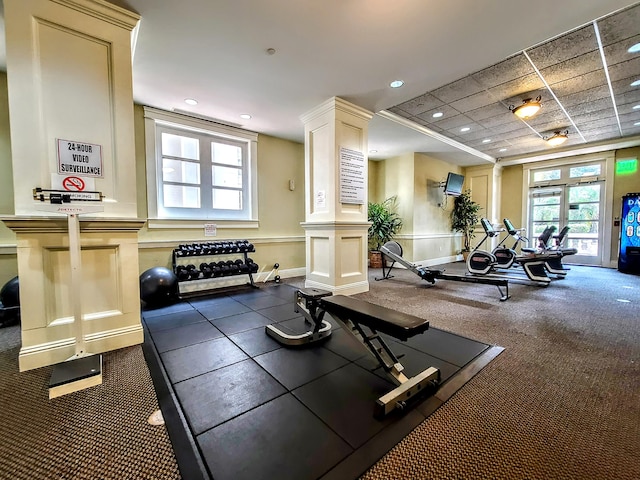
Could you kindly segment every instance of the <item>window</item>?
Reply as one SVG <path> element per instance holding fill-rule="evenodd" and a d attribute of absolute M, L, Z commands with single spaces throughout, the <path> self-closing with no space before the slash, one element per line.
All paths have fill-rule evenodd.
<path fill-rule="evenodd" d="M 257 141 L 257 134 L 206 120 L 145 107 L 145 118 L 147 157 L 147 174 L 149 218 L 163 220 L 242 221 L 257 222 L 257 186 L 255 181 Z"/>

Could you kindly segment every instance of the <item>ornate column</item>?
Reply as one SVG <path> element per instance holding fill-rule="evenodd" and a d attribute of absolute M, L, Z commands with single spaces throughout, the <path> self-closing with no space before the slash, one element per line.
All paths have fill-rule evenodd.
<path fill-rule="evenodd" d="M 73 303 L 81 295 L 84 342 L 89 353 L 97 353 L 142 343 L 143 334 L 140 317 L 138 257 L 138 231 L 145 222 L 137 219 L 131 53 L 132 33 L 139 19 L 138 15 L 102 0 L 4 0 L 7 70 L 12 156 L 13 192 L 0 192 L 5 195 L 13 195 L 16 216 L 0 219 L 16 233 L 22 319 L 22 346 L 19 358 L 21 371 L 62 362 L 74 354 Z M 83 287 L 78 292 L 72 289 L 69 240 L 66 217 L 41 212 L 42 202 L 34 200 L 32 190 L 36 188 L 98 191 L 105 195 L 104 211 L 80 218 L 80 240 Z"/>
<path fill-rule="evenodd" d="M 368 291 L 367 260 L 368 247 L 367 194 L 368 161 L 367 156 L 368 134 L 368 123 L 373 113 L 334 96 L 301 117 L 305 125 L 305 222 L 301 224 L 305 230 L 306 242 L 306 286 L 319 288 L 342 294 L 354 294 Z"/>

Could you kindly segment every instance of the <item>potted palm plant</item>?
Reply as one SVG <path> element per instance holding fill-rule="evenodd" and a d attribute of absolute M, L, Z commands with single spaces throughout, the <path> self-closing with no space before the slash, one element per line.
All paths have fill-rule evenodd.
<path fill-rule="evenodd" d="M 471 192 L 468 188 L 460 195 L 455 198 L 453 210 L 451 212 L 451 226 L 454 231 L 462 233 L 463 239 L 463 247 L 461 251 L 465 260 L 471 248 L 471 240 L 475 237 L 474 229 L 479 220 L 478 214 L 481 209 L 480 205 L 471 199 Z"/>
<path fill-rule="evenodd" d="M 380 251 L 380 247 L 392 239 L 399 231 L 402 227 L 403 223 L 402 219 L 396 211 L 397 203 L 397 196 L 392 196 L 379 203 L 368 202 L 368 220 L 371 224 L 368 230 L 368 235 L 370 254 L 369 252 L 370 267 L 375 268 L 382 268 L 382 255 Z"/>

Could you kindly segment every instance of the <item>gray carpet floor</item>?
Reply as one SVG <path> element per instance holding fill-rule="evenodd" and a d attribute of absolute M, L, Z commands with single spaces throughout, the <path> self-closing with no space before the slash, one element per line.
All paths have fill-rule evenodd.
<path fill-rule="evenodd" d="M 432 326 L 506 349 L 364 475 L 363 479 L 604 479 L 639 480 L 640 470 L 640 278 L 608 269 L 573 266 L 567 277 L 544 288 L 511 284 L 511 300 L 499 303 L 496 287 L 447 281 L 428 284 L 409 271 L 394 271 L 395 278 L 378 282 L 373 279 L 381 270 L 371 270 L 370 291 L 357 297 L 428 319 Z M 157 407 L 155 393 L 139 346 L 105 354 L 104 385 L 50 401 L 46 398 L 47 368 L 18 374 L 19 328 L 0 328 L 0 398 L 3 412 L 0 433 L 0 478 L 51 479 L 169 479 L 180 478 L 165 428 L 148 426 L 146 419 Z M 448 273 L 464 273 L 462 264 L 444 265 Z"/>

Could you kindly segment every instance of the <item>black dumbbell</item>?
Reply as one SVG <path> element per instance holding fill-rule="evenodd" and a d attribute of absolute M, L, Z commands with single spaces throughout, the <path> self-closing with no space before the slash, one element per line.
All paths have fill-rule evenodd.
<path fill-rule="evenodd" d="M 189 278 L 189 279 L 194 280 L 200 277 L 200 270 L 197 269 L 195 265 L 191 264 L 190 264 L 186 266 Z"/>
<path fill-rule="evenodd" d="M 216 278 L 222 276 L 222 270 L 218 265 L 216 262 L 211 262 L 209 265 L 212 271 L 212 275 Z"/>
<path fill-rule="evenodd" d="M 231 270 L 230 266 L 225 263 L 227 262 L 221 261 L 218 264 L 218 265 L 221 269 L 222 273 L 223 276 L 227 276 L 231 274 Z"/>
<path fill-rule="evenodd" d="M 213 274 L 213 272 L 209 264 L 205 263 L 201 263 L 200 266 L 200 271 L 202 272 L 203 278 L 210 278 Z"/>
<path fill-rule="evenodd" d="M 175 273 L 179 280 L 182 281 L 189 279 L 189 273 L 185 265 L 177 265 L 175 268 Z"/>

